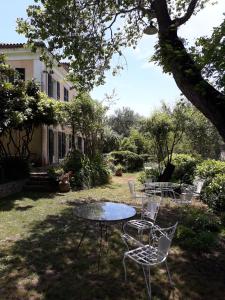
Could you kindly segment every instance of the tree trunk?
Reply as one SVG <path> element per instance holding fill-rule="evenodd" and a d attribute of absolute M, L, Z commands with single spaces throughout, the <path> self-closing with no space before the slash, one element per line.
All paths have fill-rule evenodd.
<path fill-rule="evenodd" d="M 193 60 L 186 50 L 182 41 L 177 35 L 177 27 L 172 24 L 168 11 L 166 0 L 158 0 L 153 3 L 154 8 L 156 12 L 159 29 L 159 47 L 160 45 L 159 53 L 160 59 L 165 71 L 172 73 L 178 87 L 188 100 L 214 124 L 224 141 L 225 141 L 225 128 L 224 124 L 225 120 L 225 95 L 224 95 L 218 91 L 205 80 L 203 78 L 201 74 L 201 70 Z"/>
<path fill-rule="evenodd" d="M 187 52 L 181 40 L 177 37 L 177 32 L 173 30 L 174 31 L 169 31 L 167 35 L 160 35 L 160 41 L 161 53 L 165 57 L 167 64 L 172 73 L 178 87 L 190 102 L 198 109 L 214 124 L 224 141 L 225 141 L 225 128 L 224 124 L 225 120 L 225 96 L 219 92 L 205 80 L 203 78 L 201 74 L 201 70 L 197 68 L 195 63 Z M 166 48 L 168 49 L 169 44 L 171 50 L 166 52 Z"/>

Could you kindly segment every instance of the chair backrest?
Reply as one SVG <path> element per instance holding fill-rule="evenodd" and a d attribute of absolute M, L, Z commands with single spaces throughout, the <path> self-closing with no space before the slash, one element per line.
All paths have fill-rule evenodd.
<path fill-rule="evenodd" d="M 171 245 L 172 240 L 174 236 L 176 229 L 178 223 L 176 223 L 172 226 L 167 228 L 161 228 L 157 226 L 154 227 L 151 234 L 152 234 L 152 244 L 157 250 L 158 258 L 162 259 L 166 259 L 167 256 Z"/>
<path fill-rule="evenodd" d="M 128 182 L 129 190 L 132 196 L 135 196 L 135 185 L 134 181 L 130 180 Z"/>
<path fill-rule="evenodd" d="M 142 218 L 147 219 L 145 218 L 150 219 L 153 221 L 155 221 L 160 207 L 161 202 L 161 198 L 159 196 L 157 200 L 157 196 L 152 196 L 154 195 L 147 197 L 142 200 Z"/>
<path fill-rule="evenodd" d="M 192 201 L 192 197 L 193 199 L 194 193 L 192 192 L 185 192 L 181 194 L 180 197 L 181 203 L 191 203 Z"/>
<path fill-rule="evenodd" d="M 197 181 L 195 185 L 196 189 L 195 193 L 196 192 L 198 194 L 200 194 L 203 186 L 204 184 L 204 180 L 200 180 L 198 181 Z"/>

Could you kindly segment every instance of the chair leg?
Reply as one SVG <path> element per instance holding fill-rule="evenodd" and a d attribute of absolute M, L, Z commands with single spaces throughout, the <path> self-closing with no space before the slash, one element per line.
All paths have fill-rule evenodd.
<path fill-rule="evenodd" d="M 168 277 L 170 285 L 173 286 L 174 286 L 174 282 L 172 280 L 168 266 L 167 261 L 166 259 L 165 262 L 165 263 Z"/>
<path fill-rule="evenodd" d="M 151 280 L 150 267 L 147 267 L 146 270 L 144 266 L 142 266 L 143 271 L 146 285 L 148 295 L 148 299 L 151 300 Z"/>
<path fill-rule="evenodd" d="M 125 261 L 126 257 L 125 254 L 123 260 L 124 273 L 125 277 L 125 281 L 127 281 L 127 270 Z"/>

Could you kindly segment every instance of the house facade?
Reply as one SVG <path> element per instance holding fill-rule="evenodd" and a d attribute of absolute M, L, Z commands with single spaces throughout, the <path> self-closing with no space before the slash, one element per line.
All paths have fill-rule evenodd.
<path fill-rule="evenodd" d="M 19 73 L 21 79 L 26 81 L 34 79 L 40 85 L 40 90 L 46 93 L 50 97 L 60 101 L 67 102 L 76 96 L 76 92 L 73 88 L 73 84 L 65 79 L 68 74 L 67 66 L 65 63 L 59 64 L 55 63 L 51 70 L 46 67 L 45 63 L 40 60 L 40 52 L 38 51 L 34 53 L 29 49 L 25 47 L 25 44 L 20 43 L 18 44 L 0 44 L 0 53 L 5 54 L 7 63 Z M 43 126 L 37 127 L 34 133 L 33 138 L 30 144 L 31 160 L 37 165 L 46 165 L 59 163 L 61 159 L 63 159 L 70 149 L 72 144 L 72 136 L 71 127 L 59 125 L 53 126 Z M 77 134 L 75 141 L 76 148 L 83 152 L 84 152 L 84 140 L 81 135 Z"/>

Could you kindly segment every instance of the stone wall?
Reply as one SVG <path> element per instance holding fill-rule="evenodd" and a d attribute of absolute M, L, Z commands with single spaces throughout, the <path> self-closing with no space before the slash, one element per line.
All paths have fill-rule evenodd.
<path fill-rule="evenodd" d="M 0 185 L 0 199 L 13 194 L 20 192 L 25 184 L 27 180 L 28 179 L 24 179 L 22 180 L 12 181 L 7 183 L 1 184 Z"/>

